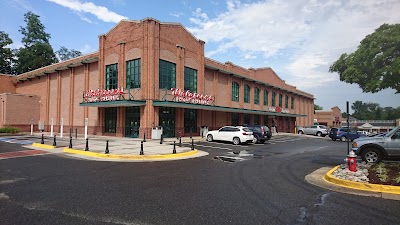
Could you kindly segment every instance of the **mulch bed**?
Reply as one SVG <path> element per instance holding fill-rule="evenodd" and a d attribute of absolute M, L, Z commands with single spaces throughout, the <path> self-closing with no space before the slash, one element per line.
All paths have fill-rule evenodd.
<path fill-rule="evenodd" d="M 368 172 L 369 172 L 368 179 L 369 177 L 369 183 L 376 184 L 380 184 L 396 186 L 400 186 L 400 163 L 379 163 L 371 166 Z"/>

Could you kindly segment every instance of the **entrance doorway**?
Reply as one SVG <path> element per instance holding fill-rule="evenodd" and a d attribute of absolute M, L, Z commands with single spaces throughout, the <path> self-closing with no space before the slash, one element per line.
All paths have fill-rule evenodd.
<path fill-rule="evenodd" d="M 161 127 L 162 125 L 163 131 L 163 137 L 175 137 L 175 108 L 167 107 L 160 107 L 159 110 L 159 123 Z"/>
<path fill-rule="evenodd" d="M 126 107 L 125 116 L 125 137 L 136 138 L 140 137 L 139 136 L 140 120 L 140 107 L 136 106 L 134 107 Z"/>

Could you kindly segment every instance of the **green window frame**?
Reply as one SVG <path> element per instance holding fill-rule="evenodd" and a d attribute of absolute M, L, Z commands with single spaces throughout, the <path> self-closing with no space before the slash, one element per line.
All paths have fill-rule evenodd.
<path fill-rule="evenodd" d="M 276 101 L 275 92 L 272 92 L 272 94 L 271 105 L 274 106 L 276 105 Z"/>
<path fill-rule="evenodd" d="M 239 84 L 237 82 L 233 81 L 232 84 L 232 101 L 234 101 L 238 102 L 239 100 Z"/>
<path fill-rule="evenodd" d="M 104 111 L 104 132 L 107 133 L 116 133 L 117 115 L 117 108 L 115 107 L 111 107 L 113 108 L 105 108 Z"/>
<path fill-rule="evenodd" d="M 264 105 L 268 105 L 268 91 L 266 90 L 264 90 L 263 103 Z"/>
<path fill-rule="evenodd" d="M 282 107 L 282 94 L 279 94 L 279 107 Z"/>
<path fill-rule="evenodd" d="M 232 126 L 236 126 L 240 125 L 240 120 L 239 113 L 232 113 L 231 116 L 231 124 Z"/>
<path fill-rule="evenodd" d="M 294 109 L 294 97 L 291 97 L 291 109 Z"/>
<path fill-rule="evenodd" d="M 285 107 L 287 110 L 288 106 L 289 96 L 287 95 L 285 95 Z"/>
<path fill-rule="evenodd" d="M 126 87 L 127 89 L 136 88 L 140 88 L 141 86 L 141 59 L 134 59 L 136 60 L 131 60 L 126 62 Z"/>
<path fill-rule="evenodd" d="M 250 103 L 250 86 L 246 84 L 244 87 L 244 102 L 246 103 Z"/>
<path fill-rule="evenodd" d="M 260 92 L 258 88 L 256 87 L 254 90 L 254 104 L 259 104 L 259 92 Z"/>
<path fill-rule="evenodd" d="M 250 125 L 250 114 L 244 114 L 244 124 L 246 125 Z"/>
<path fill-rule="evenodd" d="M 166 61 L 160 59 L 159 62 L 159 88 L 162 89 L 168 89 L 175 88 L 176 86 L 176 65 L 177 64 Z"/>
<path fill-rule="evenodd" d="M 185 67 L 184 70 L 184 88 L 185 90 L 189 90 L 193 93 L 197 93 L 197 70 L 187 67 Z"/>
<path fill-rule="evenodd" d="M 107 90 L 116 89 L 118 88 L 118 64 L 112 64 L 110 65 L 106 65 L 105 89 Z"/>
<path fill-rule="evenodd" d="M 184 132 L 187 133 L 197 133 L 197 110 L 195 109 L 184 109 Z"/>
<path fill-rule="evenodd" d="M 254 125 L 260 125 L 260 115 L 254 115 L 253 118 Z"/>

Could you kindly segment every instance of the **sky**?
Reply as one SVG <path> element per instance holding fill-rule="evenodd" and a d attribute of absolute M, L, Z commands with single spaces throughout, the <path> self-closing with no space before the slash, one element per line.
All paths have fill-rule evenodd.
<path fill-rule="evenodd" d="M 382 107 L 400 107 L 400 94 L 395 94 L 394 90 L 388 89 L 375 93 L 363 93 L 359 85 L 340 82 L 338 73 L 329 73 L 329 67 L 344 53 L 351 53 L 355 51 L 363 38 L 385 23 L 390 24 L 400 23 L 400 0 L 394 0 L 279 0 L 254 1 L 250 0 L 148 0 L 144 1 L 118 0 L 1 0 L 0 4 L 0 31 L 6 32 L 14 42 L 10 48 L 18 48 L 22 46 L 21 42 L 22 36 L 19 31 L 20 27 L 25 27 L 24 14 L 30 11 L 40 16 L 40 20 L 45 27 L 45 31 L 51 35 L 50 43 L 56 52 L 62 46 L 80 51 L 84 54 L 98 51 L 98 36 L 106 33 L 122 19 L 139 20 L 151 17 L 163 22 L 180 23 L 195 36 L 205 42 L 205 56 L 223 63 L 228 61 L 245 68 L 253 68 L 270 67 L 287 83 L 295 86 L 299 89 L 314 95 L 316 104 L 327 110 L 337 106 L 345 113 L 347 101 L 351 105 L 356 101 L 377 103 Z"/>

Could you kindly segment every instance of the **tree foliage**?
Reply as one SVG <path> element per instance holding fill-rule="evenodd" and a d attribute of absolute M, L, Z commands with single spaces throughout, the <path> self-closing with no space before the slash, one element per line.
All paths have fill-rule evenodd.
<path fill-rule="evenodd" d="M 0 73 L 7 74 L 14 74 L 14 53 L 12 49 L 8 47 L 9 45 L 13 43 L 12 39 L 11 38 L 10 39 L 8 34 L 2 31 L 0 31 Z"/>
<path fill-rule="evenodd" d="M 58 61 L 55 55 L 52 47 L 49 42 L 50 34 L 45 32 L 45 28 L 39 19 L 39 16 L 31 12 L 29 12 L 24 15 L 25 19 L 26 27 L 20 27 L 20 31 L 23 36 L 22 41 L 24 47 L 18 49 L 17 53 L 18 61 L 16 65 L 16 69 L 17 73 L 22 73 L 26 72 L 49 65 Z"/>
<path fill-rule="evenodd" d="M 340 80 L 349 83 L 357 83 L 364 92 L 370 92 L 374 93 L 387 88 L 391 88 L 396 90 L 396 93 L 400 93 L 400 24 L 395 24 L 391 25 L 387 24 L 383 24 L 373 33 L 366 36 L 361 42 L 356 51 L 348 55 L 345 53 L 340 56 L 338 60 L 331 65 L 329 71 L 332 72 L 338 72 L 340 76 Z"/>
<path fill-rule="evenodd" d="M 399 119 L 400 117 L 400 107 L 396 108 L 390 107 L 385 107 L 383 108 L 378 105 L 380 104 L 374 103 L 370 103 L 372 102 L 365 103 L 361 101 L 355 101 L 351 107 L 354 112 L 352 116 L 360 120 L 392 120 Z"/>
<path fill-rule="evenodd" d="M 66 47 L 62 46 L 61 47 L 56 53 L 57 56 L 60 61 L 63 61 L 80 56 L 83 54 L 79 51 L 73 49 L 69 50 Z"/>
<path fill-rule="evenodd" d="M 316 104 L 314 104 L 314 110 L 323 110 L 323 107 L 320 106 Z"/>

